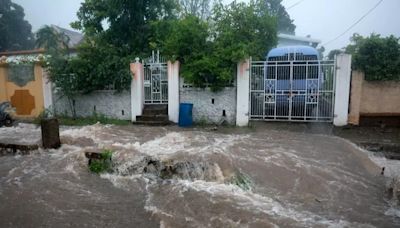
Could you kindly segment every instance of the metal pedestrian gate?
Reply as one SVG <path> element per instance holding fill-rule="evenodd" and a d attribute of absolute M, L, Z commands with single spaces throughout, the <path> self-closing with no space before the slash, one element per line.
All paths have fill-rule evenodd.
<path fill-rule="evenodd" d="M 335 74 L 335 61 L 300 60 L 283 61 L 255 61 L 251 62 L 250 73 L 250 119 L 254 120 L 277 121 L 321 122 L 332 122 L 334 115 L 334 102 Z"/>
<path fill-rule="evenodd" d="M 168 104 L 168 81 L 167 64 L 164 58 L 161 57 L 159 51 L 155 52 L 153 50 L 152 56 L 144 61 L 144 91 L 145 101 L 144 99 L 145 104 Z"/>

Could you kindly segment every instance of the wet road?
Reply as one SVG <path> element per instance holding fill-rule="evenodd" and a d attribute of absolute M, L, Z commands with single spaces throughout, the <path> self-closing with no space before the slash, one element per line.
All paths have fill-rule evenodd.
<path fill-rule="evenodd" d="M 63 146 L 57 150 L 40 150 L 28 156 L 0 156 L 0 227 L 213 227 L 391 227 L 400 226 L 400 212 L 385 199 L 385 178 L 380 175 L 381 167 L 370 159 L 370 155 L 343 139 L 337 137 L 300 132 L 259 129 L 226 129 L 214 132 L 203 129 L 182 130 L 176 127 L 107 126 L 95 125 L 86 127 L 61 129 Z M 114 173 L 98 175 L 89 173 L 84 152 L 112 148 L 114 167 Z M 0 128 L 0 141 L 21 140 L 25 143 L 38 142 L 41 132 L 32 125 L 21 125 L 13 128 Z M 162 179 L 155 173 L 143 173 L 148 158 L 174 165 L 179 168 L 180 175 Z"/>

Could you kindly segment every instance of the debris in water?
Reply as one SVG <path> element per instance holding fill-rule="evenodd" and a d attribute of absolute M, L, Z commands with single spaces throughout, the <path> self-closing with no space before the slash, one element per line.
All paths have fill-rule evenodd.
<path fill-rule="evenodd" d="M 25 155 L 30 153 L 30 151 L 33 151 L 38 149 L 40 147 L 37 145 L 24 145 L 14 144 L 0 143 L 0 156 L 9 155 L 13 155 L 20 154 Z"/>
<path fill-rule="evenodd" d="M 150 174 L 162 179 L 180 179 L 195 180 L 218 181 L 223 181 L 224 177 L 220 168 L 217 163 L 203 162 L 177 161 L 175 160 L 162 160 L 148 156 L 147 156 L 142 159 L 138 161 L 133 163 L 128 167 L 122 166 L 118 166 L 114 165 L 114 171 L 119 174 L 125 176 L 135 174 Z"/>
<path fill-rule="evenodd" d="M 390 182 L 389 182 L 387 186 L 387 190 L 388 196 L 392 203 L 397 206 L 400 206 L 400 177 L 394 177 L 396 178 L 392 178 Z"/>
<path fill-rule="evenodd" d="M 194 181 L 201 180 L 209 182 L 216 182 L 235 185 L 244 190 L 251 190 L 252 182 L 248 176 L 238 171 L 231 171 L 233 172 L 225 171 L 225 176 L 219 165 L 216 163 L 205 161 L 197 161 L 175 160 L 171 159 L 161 160 L 161 159 L 149 156 L 146 156 L 134 162 L 126 162 L 122 164 L 113 164 L 113 172 L 121 176 L 138 175 L 138 174 L 150 176 L 158 178 L 162 180 L 177 179 Z"/>

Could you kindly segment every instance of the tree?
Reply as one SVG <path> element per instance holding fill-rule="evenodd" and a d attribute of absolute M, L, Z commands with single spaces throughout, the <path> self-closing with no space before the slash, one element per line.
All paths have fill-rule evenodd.
<path fill-rule="evenodd" d="M 33 35 L 31 31 L 32 28 L 28 21 L 24 20 L 25 15 L 24 10 L 20 5 L 14 3 L 9 0 L 0 0 L 0 51 L 10 51 L 27 49 L 31 49 L 34 45 L 34 39 Z"/>
<path fill-rule="evenodd" d="M 57 83 L 64 84 L 63 79 L 57 79 L 63 75 L 73 75 L 73 80 L 78 82 L 76 85 L 69 87 L 81 93 L 89 93 L 95 90 L 108 89 L 112 88 L 118 91 L 130 88 L 131 74 L 129 67 L 129 63 L 137 56 L 149 55 L 151 47 L 152 22 L 175 18 L 177 13 L 177 5 L 175 0 L 143 0 L 139 1 L 123 0 L 85 0 L 82 4 L 77 14 L 79 20 L 70 24 L 74 28 L 83 31 L 85 38 L 77 49 L 77 56 L 72 58 L 63 57 L 65 61 L 54 62 L 53 79 L 56 85 Z M 62 69 L 67 74 L 60 74 Z M 47 34 L 51 36 L 51 30 Z"/>
<path fill-rule="evenodd" d="M 235 69 L 238 62 L 252 56 L 255 58 L 264 58 L 269 49 L 275 45 L 277 40 L 275 18 L 270 16 L 262 11 L 262 6 L 259 1 L 252 1 L 250 4 L 234 2 L 226 6 L 221 3 L 217 3 L 214 7 L 211 22 L 204 21 L 194 16 L 188 16 L 170 23 L 170 30 L 166 34 L 165 39 L 161 41 L 162 52 L 167 54 L 169 58 L 176 59 L 182 62 L 181 72 L 186 81 L 193 84 L 198 87 L 210 86 L 212 90 L 216 91 L 232 83 Z"/>
<path fill-rule="evenodd" d="M 363 37 L 355 33 L 351 39 L 352 43 L 346 47 L 346 53 L 352 54 L 352 65 L 353 69 L 364 71 L 366 80 L 400 80 L 400 38 L 395 37 L 392 35 L 388 37 L 382 37 L 378 34 L 372 34 L 368 37 Z"/>
<path fill-rule="evenodd" d="M 278 32 L 286 34 L 290 34 L 294 35 L 296 26 L 293 24 L 293 20 L 290 17 L 285 8 L 282 4 L 282 0 L 262 0 L 264 6 L 263 7 L 263 11 L 271 16 L 277 17 L 276 18 L 276 20 Z"/>
<path fill-rule="evenodd" d="M 180 7 L 182 12 L 184 16 L 189 15 L 195 16 L 201 19 L 207 19 L 210 15 L 211 14 L 210 10 L 210 6 L 211 6 L 213 1 L 211 0 L 179 0 Z"/>
<path fill-rule="evenodd" d="M 261 0 L 251 1 L 249 4 L 232 2 L 230 5 L 217 4 L 214 8 L 213 17 L 214 24 L 212 38 L 215 42 L 217 47 L 216 50 L 224 58 L 235 63 L 248 57 L 263 59 L 269 50 L 277 44 L 277 37 L 276 18 L 271 16 L 265 12 L 265 6 Z"/>
<path fill-rule="evenodd" d="M 59 91 L 63 95 L 60 97 L 65 97 L 68 103 L 72 114 L 75 119 L 76 116 L 76 111 L 73 103 L 73 99 L 77 96 L 80 90 L 79 84 L 79 80 L 77 80 L 76 74 L 71 70 L 74 65 L 75 61 L 69 57 L 68 45 L 70 38 L 63 33 L 59 33 L 52 27 L 46 25 L 40 29 L 36 34 L 36 46 L 45 49 L 47 56 L 49 56 L 44 66 L 47 70 L 49 72 L 50 80 L 53 81 Z"/>
<path fill-rule="evenodd" d="M 83 31 L 85 35 L 88 39 L 94 39 L 98 42 L 106 43 L 120 49 L 122 55 L 126 55 L 148 53 L 151 51 L 149 47 L 149 38 L 151 33 L 151 29 L 150 25 L 152 21 L 167 19 L 176 17 L 178 4 L 173 0 L 142 0 L 138 1 L 124 0 L 86 0 L 82 4 L 77 14 L 79 20 L 71 24 L 73 28 Z"/>

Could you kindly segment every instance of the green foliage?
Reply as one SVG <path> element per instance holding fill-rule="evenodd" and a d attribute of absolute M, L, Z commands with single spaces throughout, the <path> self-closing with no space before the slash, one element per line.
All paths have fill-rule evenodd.
<path fill-rule="evenodd" d="M 266 52 L 276 44 L 277 40 L 276 20 L 274 16 L 269 15 L 264 6 L 262 0 L 258 0 L 256 1 L 252 1 L 248 4 L 234 2 L 229 5 L 225 6 L 221 4 L 217 4 L 214 8 L 214 17 L 215 25 L 213 29 L 213 39 L 215 40 L 217 53 L 227 61 L 232 61 L 236 63 L 245 58 L 251 56 L 255 58 L 260 58 L 264 59 Z"/>
<path fill-rule="evenodd" d="M 92 159 L 90 164 L 89 165 L 89 169 L 90 171 L 98 174 L 101 173 L 105 172 L 110 171 L 111 167 L 112 151 L 110 150 L 103 150 L 101 154 L 101 158 L 99 159 Z"/>
<path fill-rule="evenodd" d="M 191 83 L 197 87 L 203 87 L 210 86 L 213 91 L 217 91 L 226 86 L 232 83 L 237 63 L 242 60 L 251 56 L 258 58 L 264 58 L 265 53 L 276 44 L 276 31 L 275 18 L 271 16 L 263 11 L 264 7 L 261 1 L 253 1 L 248 4 L 234 2 L 227 6 L 220 3 L 216 4 L 213 9 L 212 22 L 207 22 L 202 20 L 197 17 L 190 15 L 178 20 L 158 23 L 154 24 L 154 30 L 160 31 L 159 27 L 167 29 L 153 37 L 154 43 L 159 43 L 158 46 L 169 59 L 178 60 L 182 63 L 181 68 L 181 74 L 187 82 Z M 165 39 L 158 38 L 161 34 Z"/>
<path fill-rule="evenodd" d="M 382 37 L 377 34 L 372 34 L 368 37 L 363 37 L 355 33 L 352 38 L 352 43 L 346 47 L 346 52 L 352 54 L 353 60 L 352 65 L 354 69 L 363 71 L 365 74 L 365 79 L 370 81 L 391 80 L 400 80 L 400 47 L 399 38 L 394 37 L 393 35 L 388 37 Z"/>
<path fill-rule="evenodd" d="M 150 52 L 148 40 L 151 32 L 150 22 L 153 21 L 171 18 L 175 17 L 177 5 L 175 0 L 147 0 L 135 1 L 121 0 L 117 1 L 113 0 L 85 0 L 82 4 L 77 14 L 79 20 L 71 24 L 73 28 L 83 31 L 86 36 L 93 45 L 95 49 L 105 44 L 110 48 L 118 48 L 121 56 L 126 56 L 132 54 L 138 55 L 143 53 L 147 54 Z"/>
<path fill-rule="evenodd" d="M 277 26 L 278 32 L 286 34 L 290 34 L 294 35 L 296 26 L 293 24 L 293 20 L 290 17 L 284 6 L 282 4 L 282 0 L 262 0 L 262 3 L 264 3 L 262 11 L 267 13 L 271 16 L 275 17 Z"/>
<path fill-rule="evenodd" d="M 40 42 L 53 47 L 48 49 L 55 50 L 51 54 L 52 58 L 49 62 L 50 75 L 51 79 L 55 84 L 68 99 L 70 101 L 80 94 L 86 94 L 96 90 L 109 89 L 114 89 L 118 92 L 129 89 L 131 80 L 131 73 L 129 69 L 129 63 L 136 57 L 144 53 L 148 54 L 151 50 L 149 40 L 151 29 L 150 22 L 154 20 L 160 20 L 164 18 L 171 18 L 176 6 L 174 0 L 165 0 L 125 1 L 103 0 L 86 0 L 82 4 L 77 14 L 79 20 L 71 24 L 73 28 L 83 31 L 86 39 L 79 46 L 77 52 L 78 55 L 74 57 L 69 56 L 67 51 L 58 51 L 63 48 L 55 42 Z M 47 31 L 44 35 L 51 37 L 51 31 Z M 73 109 L 71 101 L 70 103 L 71 109 Z"/>
<path fill-rule="evenodd" d="M 251 179 L 246 175 L 240 172 L 236 172 L 236 173 L 228 182 L 233 185 L 235 185 L 242 189 L 243 190 L 247 191 L 251 190 L 252 184 Z"/>
<path fill-rule="evenodd" d="M 189 15 L 195 16 L 201 19 L 207 19 L 210 15 L 211 14 L 210 9 L 210 5 L 212 5 L 213 0 L 179 0 L 180 8 L 181 13 L 186 16 Z"/>
<path fill-rule="evenodd" d="M 14 3 L 10 0 L 0 0 L 0 47 L 0 51 L 8 51 L 21 50 L 32 49 L 34 42 L 34 37 L 31 31 L 32 28 L 28 21 L 24 20 L 25 15 L 24 10 L 20 5 Z"/>
<path fill-rule="evenodd" d="M 73 58 L 66 55 L 55 56 L 50 62 L 51 78 L 67 97 L 73 97 L 83 93 L 89 93 L 95 90 L 107 88 L 111 86 L 119 91 L 129 88 L 131 77 L 129 69 L 129 62 L 137 56 L 148 56 L 151 50 L 158 49 L 171 60 L 178 60 L 182 63 L 181 72 L 186 81 L 198 87 L 210 86 L 214 92 L 226 86 L 232 84 L 236 68 L 238 62 L 250 56 L 257 58 L 263 58 L 267 51 L 276 44 L 277 39 L 276 35 L 278 20 L 287 21 L 282 24 L 290 34 L 294 30 L 289 17 L 281 4 L 281 0 L 253 0 L 249 3 L 240 3 L 234 2 L 226 6 L 219 1 L 214 5 L 211 15 L 206 17 L 210 20 L 205 21 L 203 16 L 209 9 L 209 1 L 173 0 L 116 1 L 112 0 L 84 0 L 78 12 L 78 21 L 71 23 L 72 27 L 81 30 L 85 35 L 85 41 L 78 47 L 78 56 Z"/>

